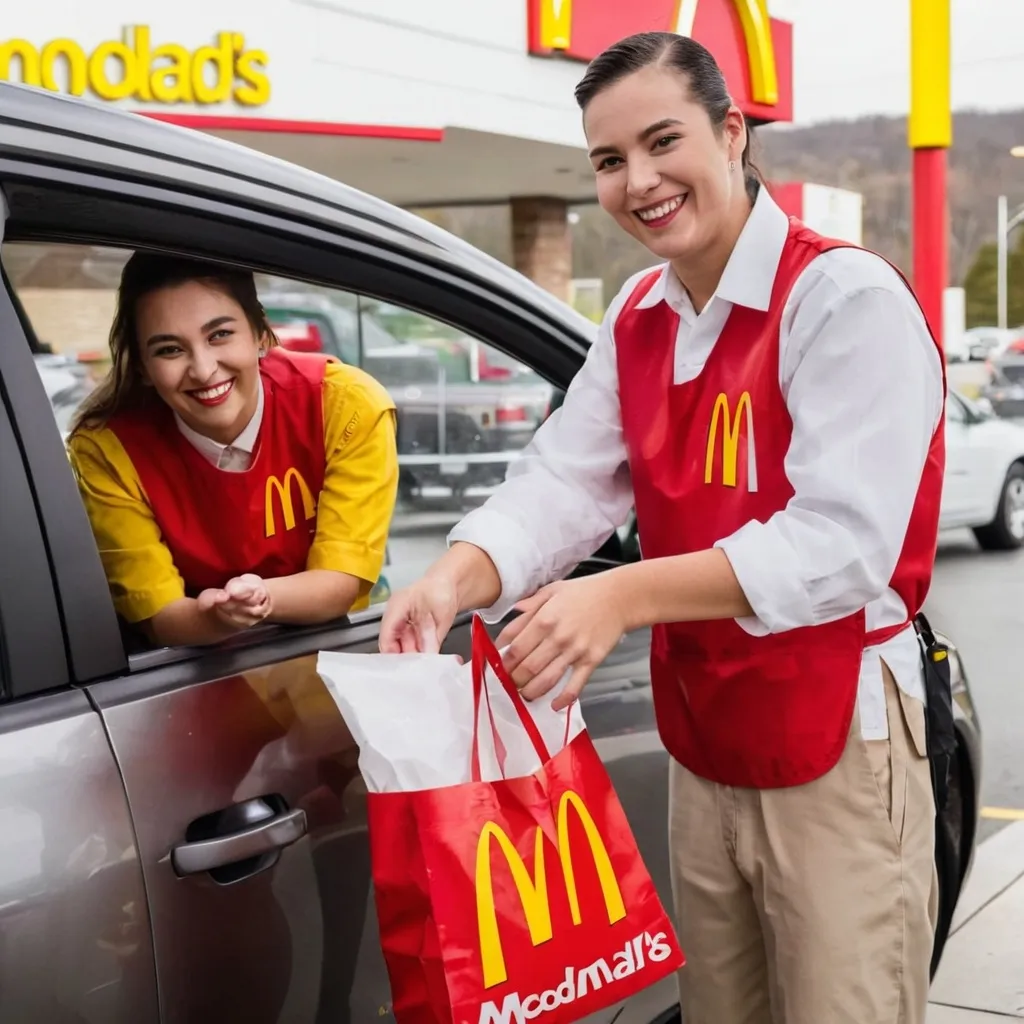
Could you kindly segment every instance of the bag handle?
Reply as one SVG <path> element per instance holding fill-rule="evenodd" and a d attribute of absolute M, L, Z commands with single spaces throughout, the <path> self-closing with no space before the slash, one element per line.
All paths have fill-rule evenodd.
<path fill-rule="evenodd" d="M 471 762 L 472 781 L 481 781 L 479 749 L 479 717 L 481 697 L 486 701 L 490 724 L 500 767 L 504 776 L 505 749 L 498 735 L 485 680 L 486 666 L 490 667 L 508 696 L 542 764 L 552 759 L 548 749 L 514 682 L 507 671 L 496 648 L 480 616 L 474 615 L 472 623 L 472 668 L 474 717 Z"/>

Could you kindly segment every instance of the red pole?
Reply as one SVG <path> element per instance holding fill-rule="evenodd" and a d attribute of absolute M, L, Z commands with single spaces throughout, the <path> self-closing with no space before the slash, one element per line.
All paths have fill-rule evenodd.
<path fill-rule="evenodd" d="M 913 276 L 915 291 L 934 335 L 942 344 L 943 294 L 948 282 L 948 257 L 946 191 L 946 148 L 918 148 L 913 151 Z"/>

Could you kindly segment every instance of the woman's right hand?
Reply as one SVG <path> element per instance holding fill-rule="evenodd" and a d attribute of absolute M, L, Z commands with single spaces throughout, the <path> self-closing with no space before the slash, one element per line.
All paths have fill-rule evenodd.
<path fill-rule="evenodd" d="M 213 615 L 223 625 L 239 631 L 251 628 L 266 619 L 272 609 L 272 603 L 265 583 L 260 577 L 253 574 L 245 574 L 228 581 L 222 589 L 206 589 L 197 597 L 197 604 L 201 612 Z"/>
<path fill-rule="evenodd" d="M 423 579 L 391 596 L 385 607 L 379 639 L 379 650 L 385 654 L 408 653 L 438 653 L 459 609 L 458 593 L 454 581 L 442 574 L 428 574 Z"/>

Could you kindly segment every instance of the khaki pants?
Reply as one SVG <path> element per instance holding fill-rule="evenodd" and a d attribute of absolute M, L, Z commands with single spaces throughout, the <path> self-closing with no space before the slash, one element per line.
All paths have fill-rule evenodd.
<path fill-rule="evenodd" d="M 673 881 L 680 940 L 688 962 L 679 974 L 683 1024 L 924 1024 L 938 892 L 934 864 L 934 805 L 925 745 L 923 704 L 899 691 L 888 669 L 883 664 L 890 736 L 888 741 L 863 741 L 856 714 L 841 761 L 826 776 L 802 786 L 765 791 L 726 787 L 698 778 L 673 760 L 670 781 L 670 835 Z"/>

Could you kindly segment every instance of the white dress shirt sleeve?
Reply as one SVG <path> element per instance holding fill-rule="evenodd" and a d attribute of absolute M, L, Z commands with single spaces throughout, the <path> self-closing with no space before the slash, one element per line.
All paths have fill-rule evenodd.
<path fill-rule="evenodd" d="M 469 542 L 486 551 L 498 570 L 502 585 L 500 601 L 482 613 L 487 621 L 499 621 L 515 603 L 552 581 L 562 578 L 602 545 L 626 519 L 634 502 L 622 434 L 613 325 L 631 288 L 629 282 L 608 310 L 585 362 L 567 390 L 563 405 L 540 427 L 517 461 L 511 462 L 505 481 L 482 507 L 468 514 L 449 534 L 449 542 Z"/>
<path fill-rule="evenodd" d="M 885 593 L 901 552 L 931 439 L 944 407 L 940 357 L 914 298 L 901 283 L 844 290 L 827 276 L 820 276 L 794 309 L 787 308 L 781 331 L 789 336 L 781 357 L 780 380 L 794 426 L 784 468 L 795 493 L 785 509 L 764 523 L 750 522 L 717 544 L 726 553 L 755 616 L 737 621 L 749 634 L 763 635 L 835 620 L 856 612 Z"/>

